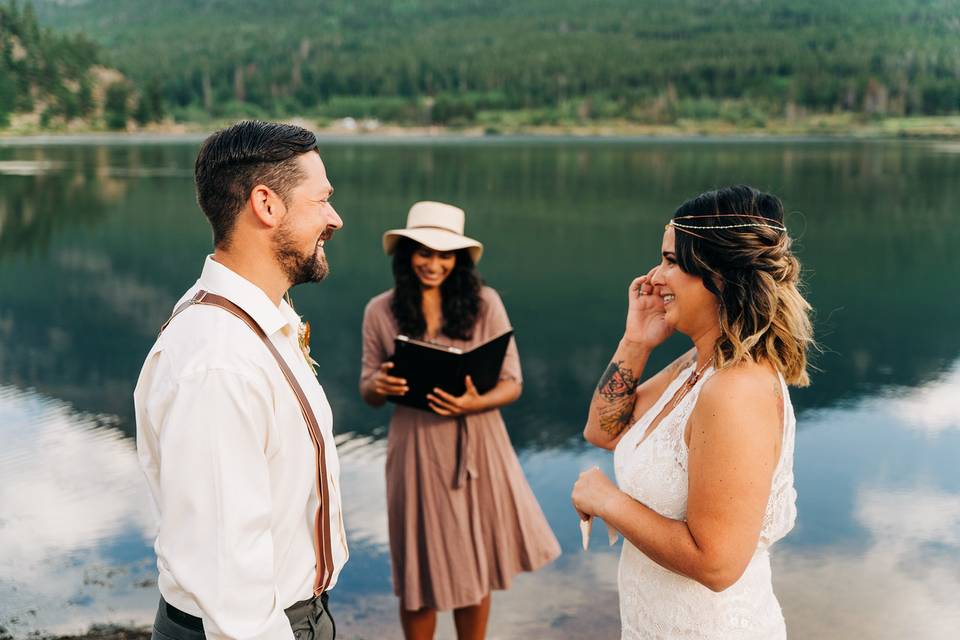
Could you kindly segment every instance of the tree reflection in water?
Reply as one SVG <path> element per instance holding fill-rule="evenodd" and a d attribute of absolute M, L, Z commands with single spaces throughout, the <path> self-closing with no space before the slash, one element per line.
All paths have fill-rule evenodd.
<path fill-rule="evenodd" d="M 960 277 L 960 230 L 955 223 L 960 155 L 934 146 L 892 143 L 601 143 L 508 141 L 491 144 L 320 144 L 346 225 L 327 246 L 333 273 L 325 283 L 292 291 L 298 310 L 311 321 L 322 383 L 332 403 L 344 461 L 344 485 L 352 558 L 336 596 L 346 623 L 395 633 L 383 510 L 383 440 L 389 413 L 365 408 L 357 394 L 361 311 L 369 297 L 391 286 L 390 268 L 378 241 L 383 230 L 401 225 L 410 202 L 427 198 L 455 202 L 469 211 L 471 235 L 486 243 L 482 275 L 501 292 L 518 336 L 525 381 L 522 400 L 505 411 L 506 422 L 535 491 L 566 553 L 549 569 L 519 579 L 510 594 L 495 598 L 494 629 L 523 629 L 532 638 L 548 626 L 575 638 L 582 623 L 616 632 L 615 550 L 581 553 L 568 491 L 581 466 L 610 463 L 604 454 L 586 450 L 578 437 L 592 390 L 622 330 L 625 285 L 656 261 L 664 221 L 681 200 L 713 186 L 745 181 L 782 196 L 804 265 L 822 353 L 810 388 L 793 394 L 799 415 L 796 471 L 800 498 L 798 527 L 774 552 L 778 588 L 792 633 L 800 637 L 893 636 L 908 623 L 955 621 L 946 603 L 960 573 L 957 460 L 960 450 L 957 410 L 960 307 L 949 299 Z M 0 147 L 0 423 L 5 448 L 0 454 L 0 625 L 50 602 L 70 603 L 63 628 L 107 620 L 147 620 L 155 607 L 149 505 L 133 451 L 132 391 L 144 356 L 178 296 L 195 281 L 210 246 L 210 232 L 193 199 L 192 166 L 197 144 Z M 660 366 L 685 347 L 677 337 L 650 364 Z M 884 596 L 877 585 L 896 585 Z"/>

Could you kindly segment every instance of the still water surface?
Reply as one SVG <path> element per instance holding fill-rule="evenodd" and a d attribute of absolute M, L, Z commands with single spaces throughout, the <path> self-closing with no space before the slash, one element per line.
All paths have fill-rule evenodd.
<path fill-rule="evenodd" d="M 849 142 L 681 143 L 504 140 L 492 143 L 326 143 L 321 146 L 346 228 L 326 246 L 333 270 L 327 282 L 293 290 L 296 307 L 312 324 L 320 377 L 335 411 L 351 559 L 332 598 L 343 638 L 399 638 L 390 581 L 383 471 L 387 410 L 369 410 L 357 396 L 362 310 L 367 299 L 390 286 L 389 265 L 379 246 L 383 230 L 403 225 L 408 204 L 420 199 L 450 201 L 468 210 L 467 232 L 487 245 L 480 272 L 502 294 L 516 331 L 525 375 L 525 395 L 503 414 L 529 480 L 563 546 L 564 556 L 545 570 L 517 578 L 514 588 L 494 597 L 491 638 L 617 638 L 616 565 L 619 548 L 606 549 L 601 526 L 584 555 L 568 492 L 579 470 L 596 463 L 610 472 L 610 455 L 587 447 L 579 436 L 591 392 L 622 331 L 626 284 L 657 261 L 663 224 L 681 200 L 714 186 L 744 181 L 782 196 L 802 261 L 822 347 L 811 387 L 792 393 L 798 416 L 796 463 L 799 517 L 796 529 L 774 549 L 775 582 L 791 635 L 797 638 L 949 638 L 960 629 L 960 341 L 960 251 L 960 147 L 941 144 Z M 0 147 L 0 624 L 15 636 L 80 630 L 99 622 L 146 624 L 156 608 L 153 509 L 136 461 L 131 393 L 144 356 L 177 297 L 196 280 L 209 247 L 209 230 L 193 199 L 192 165 L 198 143 Z M 661 367 L 687 346 L 675 336 L 652 361 Z"/>

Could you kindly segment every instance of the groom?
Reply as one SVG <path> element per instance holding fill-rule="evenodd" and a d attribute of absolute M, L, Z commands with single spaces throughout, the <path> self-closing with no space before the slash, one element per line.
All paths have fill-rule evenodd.
<path fill-rule="evenodd" d="M 161 597 L 152 637 L 191 640 L 202 638 L 333 639 L 336 632 L 326 599 L 349 555 L 341 515 L 338 459 L 333 438 L 331 409 L 313 371 L 308 349 L 309 329 L 283 297 L 292 285 L 323 280 L 329 269 L 323 245 L 343 223 L 329 201 L 333 192 L 313 134 L 297 126 L 259 122 L 242 122 L 212 135 L 202 144 L 195 166 L 197 199 L 213 230 L 214 253 L 206 258 L 198 282 L 185 293 L 148 354 L 135 391 L 138 455 L 160 515 L 156 549 Z"/>

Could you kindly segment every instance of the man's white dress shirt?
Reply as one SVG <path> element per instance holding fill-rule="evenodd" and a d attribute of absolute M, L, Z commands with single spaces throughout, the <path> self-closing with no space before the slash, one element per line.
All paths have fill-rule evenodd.
<path fill-rule="evenodd" d="M 145 361 L 135 392 L 138 455 L 160 515 L 160 526 L 155 544 L 159 573 L 158 588 L 168 604 L 202 619 L 208 638 L 294 638 L 284 609 L 313 595 L 316 566 L 314 517 L 318 506 L 316 453 L 297 398 L 276 361 L 257 334 L 241 320 L 222 308 L 195 304 L 178 315 L 160 335 Z M 318 421 L 324 441 L 331 504 L 325 510 L 330 523 L 334 564 L 331 589 L 348 557 L 340 504 L 339 465 L 332 429 L 332 413 L 325 395 L 297 342 L 300 318 L 284 300 L 277 307 L 261 289 L 208 256 L 199 280 L 181 299 L 178 305 L 201 289 L 228 298 L 255 319 L 283 357 L 303 389 Z"/>

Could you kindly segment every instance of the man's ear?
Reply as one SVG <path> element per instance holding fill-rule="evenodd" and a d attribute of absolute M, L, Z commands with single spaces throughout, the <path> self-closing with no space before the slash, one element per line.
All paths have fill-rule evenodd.
<path fill-rule="evenodd" d="M 271 228 L 278 226 L 282 218 L 286 211 L 285 206 L 281 198 L 271 189 L 265 185 L 259 184 L 251 189 L 250 198 L 250 202 L 253 213 L 260 223 Z"/>

